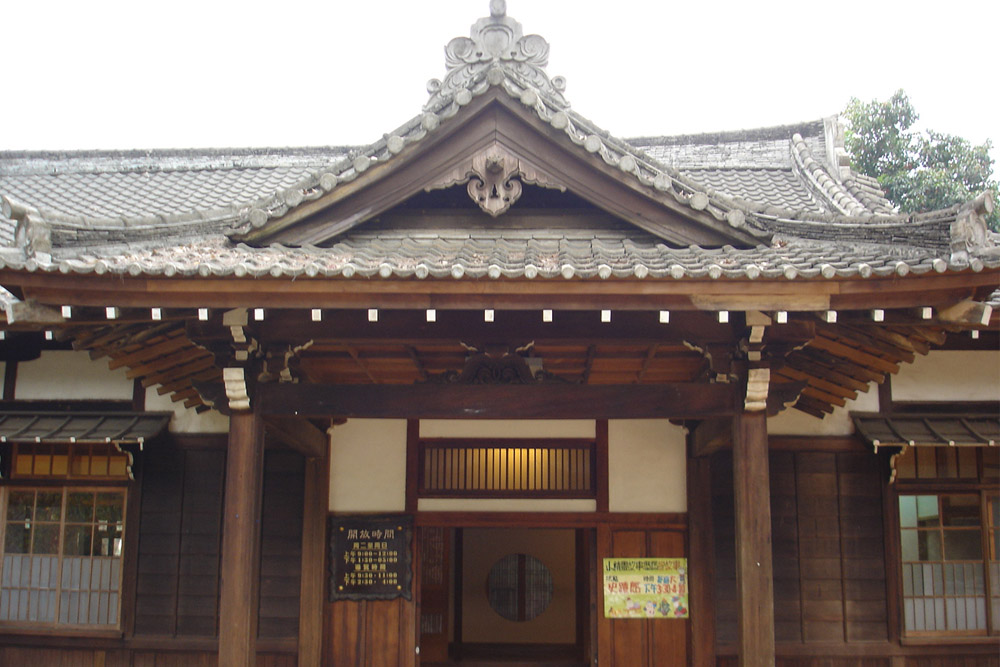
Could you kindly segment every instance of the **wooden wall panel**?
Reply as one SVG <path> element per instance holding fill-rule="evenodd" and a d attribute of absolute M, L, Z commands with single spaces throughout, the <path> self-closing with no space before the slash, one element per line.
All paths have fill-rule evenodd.
<path fill-rule="evenodd" d="M 140 636 L 216 636 L 222 497 L 225 457 L 224 451 L 209 449 L 182 449 L 166 442 L 147 450 L 143 462 L 143 495 L 140 513 L 135 614 L 135 635 Z"/>
<path fill-rule="evenodd" d="M 177 585 L 182 509 L 182 494 L 184 471 L 184 453 L 165 441 L 161 446 L 148 448 L 141 460 L 143 471 L 143 493 L 139 530 L 135 620 L 135 634 L 140 635 L 160 635 L 173 636 L 176 630 Z"/>
<path fill-rule="evenodd" d="M 650 634 L 650 665 L 687 665 L 687 638 L 689 621 L 667 619 L 655 621 L 641 621 L 648 625 Z M 682 557 L 685 553 L 685 540 L 681 532 L 651 531 L 648 536 L 650 557 Z"/>
<path fill-rule="evenodd" d="M 903 663 L 904 667 L 1000 667 L 1000 655 L 987 655 L 971 656 L 951 655 L 949 656 L 915 657 L 907 657 Z"/>
<path fill-rule="evenodd" d="M 836 455 L 828 453 L 795 454 L 796 495 L 799 500 L 798 517 L 802 637 L 803 641 L 844 641 L 841 551 Z"/>
<path fill-rule="evenodd" d="M 296 638 L 298 634 L 303 503 L 305 465 L 303 457 L 294 451 L 267 450 L 265 458 L 261 537 L 259 638 Z"/>
<path fill-rule="evenodd" d="M 599 596 L 597 608 L 599 643 L 599 664 L 614 667 L 651 667 L 687 664 L 687 651 L 689 622 L 677 620 L 610 619 L 603 617 L 603 600 Z M 616 529 L 608 527 L 600 529 L 598 537 L 598 573 L 601 569 L 601 559 L 605 557 L 686 557 L 685 536 L 683 532 L 648 529 Z"/>
<path fill-rule="evenodd" d="M 841 549 L 843 556 L 843 581 L 845 632 L 847 641 L 872 641 L 888 639 L 885 559 L 882 491 L 883 479 L 875 458 L 865 454 L 837 454 L 841 534 Z"/>
<path fill-rule="evenodd" d="M 888 632 L 882 491 L 884 485 L 877 458 L 867 453 L 799 452 L 783 450 L 770 452 L 770 462 L 776 641 L 780 643 L 824 642 L 831 646 L 888 640 Z M 724 452 L 712 458 L 712 508 L 715 555 L 715 589 L 717 646 L 721 649 L 736 644 L 736 615 L 731 474 L 731 458 Z"/>
<path fill-rule="evenodd" d="M 6 665 L 22 667 L 93 667 L 100 659 L 104 659 L 104 651 L 9 647 L 0 647 L 0 665 Z"/>
<path fill-rule="evenodd" d="M 416 663 L 415 604 L 411 601 L 399 599 L 388 601 L 369 601 L 357 602 L 345 601 L 327 604 L 325 612 L 327 632 L 324 647 L 323 664 L 332 667 L 413 667 Z"/>
<path fill-rule="evenodd" d="M 775 637 L 776 642 L 785 641 L 802 641 L 801 606 L 801 587 L 799 571 L 798 510 L 796 490 L 794 455 L 790 452 L 775 451 L 771 453 L 769 471 L 771 491 Z"/>
<path fill-rule="evenodd" d="M 734 500 L 732 489 L 733 472 L 731 455 L 718 454 L 712 458 L 711 468 L 712 518 L 714 532 L 713 539 L 715 551 L 714 566 L 715 595 L 714 599 L 716 630 L 716 640 L 718 645 L 735 645 L 737 638 L 737 625 Z M 778 597 L 774 605 L 779 606 Z"/>
<path fill-rule="evenodd" d="M 218 663 L 217 655 L 213 652 L 183 652 L 161 651 L 144 651 L 135 652 L 133 656 L 132 667 L 217 667 Z"/>
<path fill-rule="evenodd" d="M 612 666 L 629 666 L 641 667 L 648 664 L 648 630 L 646 621 L 631 619 L 611 619 L 609 623 L 611 634 L 611 648 Z M 610 557 L 646 557 L 646 534 L 642 531 L 613 531 L 611 535 L 611 548 Z M 603 604 L 599 612 L 603 615 Z"/>
<path fill-rule="evenodd" d="M 219 559 L 221 547 L 221 529 L 225 455 L 221 450 L 191 450 L 184 453 L 184 473 L 177 587 L 176 635 L 181 636 L 201 636 L 214 637 L 217 633 L 219 571 Z"/>
<path fill-rule="evenodd" d="M 963 651 L 957 647 L 952 647 L 953 651 L 951 655 L 922 656 L 910 655 L 898 655 L 902 651 L 918 651 L 919 649 L 902 649 L 884 644 L 875 644 L 872 652 L 883 652 L 888 654 L 861 656 L 832 656 L 828 655 L 806 656 L 777 656 L 774 667 L 1000 667 L 1000 655 L 990 655 L 981 653 L 977 655 L 962 655 Z M 738 659 L 733 655 L 718 658 L 717 667 L 737 667 Z"/>

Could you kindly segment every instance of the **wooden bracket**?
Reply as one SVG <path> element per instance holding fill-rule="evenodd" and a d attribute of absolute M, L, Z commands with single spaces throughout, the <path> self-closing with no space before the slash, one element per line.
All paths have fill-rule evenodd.
<path fill-rule="evenodd" d="M 770 382 L 770 369 L 766 367 L 759 368 L 749 368 L 748 375 L 746 394 L 744 405 L 745 412 L 756 412 L 766 410 L 769 386 Z"/>
<path fill-rule="evenodd" d="M 265 420 L 266 433 L 288 447 L 300 453 L 307 458 L 320 459 L 325 458 L 329 438 L 328 434 L 316 426 L 310 421 L 304 418 L 294 417 L 268 416 Z"/>
<path fill-rule="evenodd" d="M 250 409 L 250 401 L 245 374 L 245 369 L 241 367 L 230 367 L 223 369 L 223 377 L 230 410 L 235 411 Z"/>

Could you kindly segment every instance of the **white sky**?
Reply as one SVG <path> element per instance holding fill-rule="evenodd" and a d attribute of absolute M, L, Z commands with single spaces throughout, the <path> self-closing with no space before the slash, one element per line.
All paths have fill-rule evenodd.
<path fill-rule="evenodd" d="M 72 2 L 10 1 L 1 12 L 5 101 L 0 106 L 0 149 L 50 149 L 287 146 L 370 143 L 418 113 L 427 98 L 426 81 L 444 76 L 443 46 L 488 12 L 488 0 L 401 1 L 397 0 L 144 1 L 76 0 Z M 1000 2 L 894 0 L 790 1 L 508 0 L 508 14 L 551 43 L 549 74 L 568 78 L 567 96 L 575 110 L 620 137 L 751 128 L 812 120 L 839 112 L 851 97 L 884 99 L 904 87 L 920 114 L 922 126 L 1000 145 L 1000 93 L 995 80 Z"/>

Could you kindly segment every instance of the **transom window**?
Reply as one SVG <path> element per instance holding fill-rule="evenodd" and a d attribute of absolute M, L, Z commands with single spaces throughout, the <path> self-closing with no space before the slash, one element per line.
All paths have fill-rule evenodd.
<path fill-rule="evenodd" d="M 100 628 L 116 628 L 119 623 L 126 491 L 120 488 L 24 487 L 5 487 L 0 495 L 3 518 L 2 531 L 3 554 L 0 563 L 0 622 L 14 624 Z"/>
<path fill-rule="evenodd" d="M 958 448 L 929 447 L 907 449 L 896 463 L 897 474 L 903 629 L 910 636 L 947 634 L 970 635 L 1000 634 L 1000 495 L 997 490 L 999 450 L 990 448 Z"/>
<path fill-rule="evenodd" d="M 419 496 L 424 497 L 468 497 L 595 498 L 597 478 L 594 441 L 583 439 L 550 439 L 528 440 L 495 438 L 491 439 L 423 439 L 419 445 Z"/>

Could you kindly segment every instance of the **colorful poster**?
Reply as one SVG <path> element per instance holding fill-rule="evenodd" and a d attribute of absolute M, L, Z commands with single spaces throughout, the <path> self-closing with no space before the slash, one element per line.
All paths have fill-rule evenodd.
<path fill-rule="evenodd" d="M 603 562 L 603 584 L 605 617 L 612 618 L 675 619 L 688 617 L 688 593 L 687 560 L 682 558 L 605 558 Z"/>

